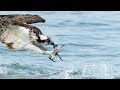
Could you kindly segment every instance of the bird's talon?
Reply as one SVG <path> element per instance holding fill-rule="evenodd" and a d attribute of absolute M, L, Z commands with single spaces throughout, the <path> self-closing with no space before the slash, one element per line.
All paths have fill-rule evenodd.
<path fill-rule="evenodd" d="M 54 62 L 55 62 L 50 56 L 49 58 L 50 60 Z"/>
<path fill-rule="evenodd" d="M 54 48 L 58 47 L 58 45 L 54 45 L 53 48 L 56 49 Z"/>
<path fill-rule="evenodd" d="M 60 59 L 61 60 L 63 61 L 61 57 L 58 55 L 57 55 Z"/>
<path fill-rule="evenodd" d="M 61 48 L 64 48 L 62 47 L 66 45 L 62 45 Z"/>
<path fill-rule="evenodd" d="M 51 60 L 54 62 L 55 62 L 52 57 L 52 54 L 54 56 L 58 56 L 60 59 L 61 60 L 63 61 L 61 57 L 59 56 L 59 52 L 63 50 L 64 49 L 62 49 L 64 45 L 62 45 L 60 49 L 56 48 L 57 46 L 58 48 L 58 45 L 54 45 L 54 47 L 52 48 L 54 48 L 49 58 Z"/>

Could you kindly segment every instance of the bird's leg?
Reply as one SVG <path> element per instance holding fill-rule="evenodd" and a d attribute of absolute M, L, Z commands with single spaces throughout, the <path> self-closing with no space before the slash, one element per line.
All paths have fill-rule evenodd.
<path fill-rule="evenodd" d="M 30 50 L 32 50 L 40 54 L 47 55 L 49 55 L 49 59 L 53 61 L 54 62 L 56 61 L 53 60 L 55 56 L 58 56 L 62 61 L 62 59 L 59 54 L 59 53 L 62 49 L 63 46 L 65 45 L 61 46 L 62 47 L 59 49 L 56 48 L 51 51 L 45 51 L 34 45 L 30 44 L 29 44 L 25 46 L 25 49 Z"/>
<path fill-rule="evenodd" d="M 30 44 L 29 44 L 25 46 L 25 49 L 34 51 L 40 54 L 47 55 L 51 55 L 52 51 L 46 51 L 34 45 Z"/>

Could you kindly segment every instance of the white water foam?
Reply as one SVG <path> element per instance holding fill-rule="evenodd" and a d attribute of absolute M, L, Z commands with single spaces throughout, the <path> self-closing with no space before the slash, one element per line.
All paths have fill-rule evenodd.
<path fill-rule="evenodd" d="M 59 70 L 60 72 L 56 74 L 51 74 L 49 79 L 71 79 L 71 76 L 70 78 L 69 73 L 73 72 L 74 71 L 74 67 L 72 66 L 70 66 L 68 67 L 61 71 L 62 70 Z"/>
<path fill-rule="evenodd" d="M 7 74 L 7 70 L 6 67 L 1 67 L 0 65 L 0 75 L 6 75 Z"/>
<path fill-rule="evenodd" d="M 81 78 L 90 78 L 103 79 L 109 79 L 113 78 L 112 71 L 112 69 L 110 65 L 106 63 L 101 63 L 99 64 L 93 64 L 85 65 L 83 71 Z"/>

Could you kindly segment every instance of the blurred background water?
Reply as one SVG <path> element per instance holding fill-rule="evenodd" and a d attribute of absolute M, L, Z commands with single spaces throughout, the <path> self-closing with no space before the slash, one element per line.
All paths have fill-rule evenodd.
<path fill-rule="evenodd" d="M 3 79 L 17 79 L 15 78 L 24 79 L 77 79 L 112 79 L 116 78 L 119 79 L 120 77 L 120 12 L 118 11 L 0 11 L 0 14 L 35 14 L 39 15 L 45 19 L 47 21 L 44 23 L 40 23 L 32 24 L 38 27 L 44 34 L 52 38 L 54 42 L 60 46 L 64 44 L 64 49 L 60 54 L 63 59 L 63 61 L 59 60 L 59 58 L 55 58 L 56 62 L 53 62 L 49 60 L 47 56 L 42 55 L 38 55 L 37 53 L 29 51 L 13 51 L 9 50 L 2 45 L 4 44 L 0 44 L 0 78 Z"/>

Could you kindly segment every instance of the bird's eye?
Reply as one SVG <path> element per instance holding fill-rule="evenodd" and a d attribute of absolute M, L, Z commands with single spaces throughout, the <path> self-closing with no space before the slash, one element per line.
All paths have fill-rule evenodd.
<path fill-rule="evenodd" d="M 39 39 L 36 40 L 39 42 L 41 42 L 41 40 Z"/>
<path fill-rule="evenodd" d="M 40 41 L 43 43 L 45 43 L 45 40 Z"/>

